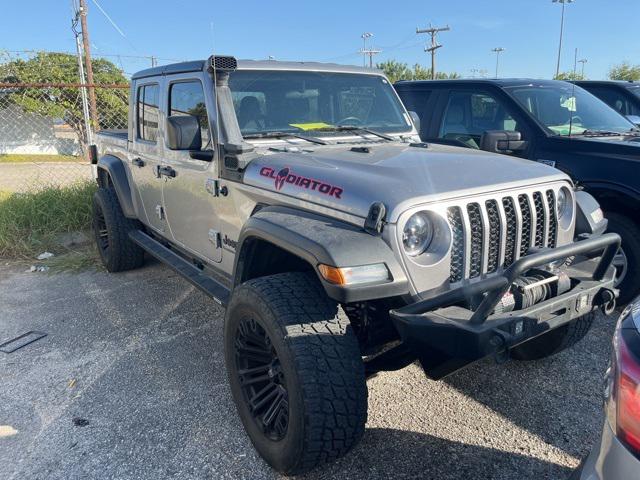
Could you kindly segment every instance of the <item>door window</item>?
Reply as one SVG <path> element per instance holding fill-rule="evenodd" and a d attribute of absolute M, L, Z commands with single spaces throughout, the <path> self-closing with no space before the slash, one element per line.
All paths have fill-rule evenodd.
<path fill-rule="evenodd" d="M 169 115 L 191 115 L 196 117 L 200 125 L 202 142 L 201 149 L 210 149 L 210 138 L 211 140 L 209 123 L 205 101 L 204 91 L 202 85 L 199 81 L 183 82 L 175 83 L 170 86 L 169 97 Z"/>
<path fill-rule="evenodd" d="M 137 138 L 148 141 L 156 142 L 157 138 L 159 121 L 159 88 L 158 84 L 151 84 L 139 87 L 137 93 Z"/>
<path fill-rule="evenodd" d="M 624 93 L 617 90 L 617 88 L 601 88 L 598 87 L 588 90 L 602 100 L 621 114 L 624 115 L 638 115 L 640 112 L 626 97 Z"/>
<path fill-rule="evenodd" d="M 459 141 L 473 148 L 479 148 L 481 135 L 486 131 L 494 130 L 517 131 L 517 124 L 513 117 L 508 113 L 503 104 L 490 95 L 485 93 L 461 92 L 454 92 L 450 94 L 440 130 L 440 138 Z"/>

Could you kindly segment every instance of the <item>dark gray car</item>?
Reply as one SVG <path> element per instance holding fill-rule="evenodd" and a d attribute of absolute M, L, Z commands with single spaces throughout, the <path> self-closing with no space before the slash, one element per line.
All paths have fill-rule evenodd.
<path fill-rule="evenodd" d="M 614 349 L 612 357 L 612 365 L 607 373 L 605 394 L 606 398 L 605 407 L 606 418 L 602 434 L 588 458 L 572 476 L 572 480 L 627 480 L 640 478 L 640 298 L 622 312 L 614 338 Z"/>

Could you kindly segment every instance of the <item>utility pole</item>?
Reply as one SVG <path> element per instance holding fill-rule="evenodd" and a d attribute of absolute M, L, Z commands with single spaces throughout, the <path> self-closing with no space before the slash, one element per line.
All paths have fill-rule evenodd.
<path fill-rule="evenodd" d="M 496 80 L 498 78 L 499 64 L 499 59 L 500 53 L 505 51 L 505 49 L 501 47 L 497 47 L 491 50 L 496 53 L 496 63 L 495 76 Z"/>
<path fill-rule="evenodd" d="M 151 62 L 151 67 L 156 67 L 157 65 L 157 60 L 155 56 L 151 56 L 150 58 Z"/>
<path fill-rule="evenodd" d="M 577 62 L 582 64 L 581 69 L 581 79 L 584 80 L 585 78 L 584 74 L 585 68 L 585 64 L 586 64 L 588 60 L 586 59 L 581 59 Z"/>
<path fill-rule="evenodd" d="M 79 10 L 83 43 L 83 48 L 85 57 L 87 80 L 89 87 L 89 99 L 90 113 L 94 130 L 99 128 L 97 110 L 97 105 L 94 84 L 94 80 L 93 73 L 90 50 L 90 43 L 87 22 L 87 12 L 88 12 L 86 0 L 79 0 Z"/>
<path fill-rule="evenodd" d="M 416 34 L 420 34 L 425 33 L 430 35 L 431 39 L 431 43 L 429 47 L 425 47 L 423 51 L 431 53 L 431 79 L 434 80 L 435 78 L 435 54 L 437 49 L 442 47 L 442 45 L 437 43 L 436 37 L 439 32 L 448 31 L 450 30 L 449 26 L 437 28 L 430 25 L 428 29 L 422 29 L 416 28 Z"/>
<path fill-rule="evenodd" d="M 562 6 L 561 20 L 560 35 L 558 53 L 556 73 L 556 77 L 558 77 L 560 72 L 560 63 L 562 47 L 563 35 L 564 26 L 565 4 L 569 3 L 573 3 L 574 0 L 552 0 L 552 3 L 560 3 Z"/>

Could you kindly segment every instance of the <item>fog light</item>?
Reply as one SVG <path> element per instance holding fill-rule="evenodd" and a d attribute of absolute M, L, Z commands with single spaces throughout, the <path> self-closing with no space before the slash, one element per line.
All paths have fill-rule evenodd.
<path fill-rule="evenodd" d="M 323 264 L 318 265 L 318 269 L 322 277 L 329 282 L 338 285 L 350 285 L 372 283 L 381 283 L 390 280 L 389 271 L 383 262 L 378 264 L 349 267 L 335 267 Z"/>

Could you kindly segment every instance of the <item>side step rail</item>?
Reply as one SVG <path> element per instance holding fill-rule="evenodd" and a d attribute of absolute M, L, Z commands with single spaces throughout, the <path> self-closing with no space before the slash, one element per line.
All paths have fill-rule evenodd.
<path fill-rule="evenodd" d="M 136 230 L 129 233 L 130 239 L 154 257 L 167 265 L 195 286 L 211 297 L 219 304 L 223 306 L 227 305 L 229 298 L 230 292 L 228 288 L 214 279 L 206 275 L 195 266 L 191 264 L 180 256 L 140 230 Z"/>

